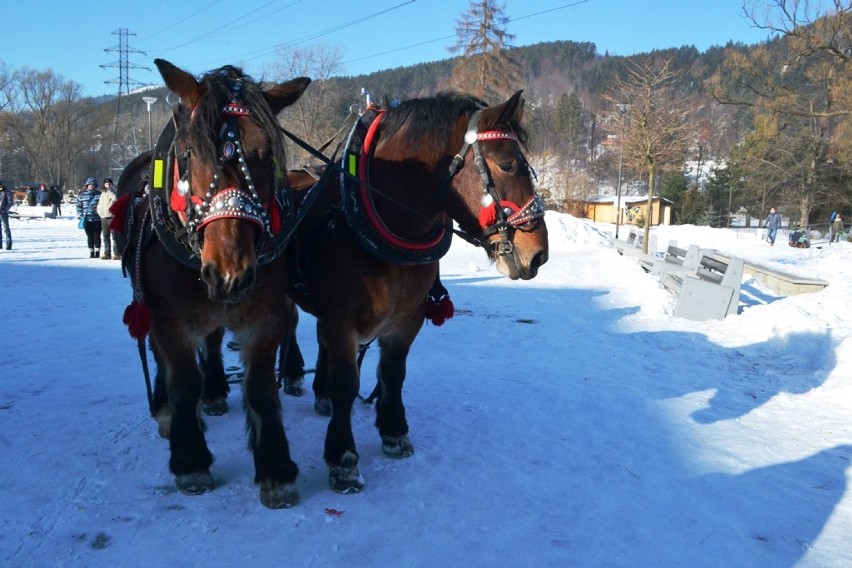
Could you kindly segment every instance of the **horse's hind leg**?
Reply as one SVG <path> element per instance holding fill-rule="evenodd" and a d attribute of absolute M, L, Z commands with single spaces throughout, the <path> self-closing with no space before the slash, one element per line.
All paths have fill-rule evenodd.
<path fill-rule="evenodd" d="M 399 458 L 410 457 L 415 452 L 408 436 L 409 428 L 407 422 L 402 397 L 402 388 L 406 372 L 406 362 L 409 350 L 420 326 L 419 320 L 413 333 L 399 333 L 391 337 L 383 337 L 379 339 L 380 351 L 380 358 L 377 370 L 378 386 L 378 396 L 376 406 L 376 423 L 382 442 L 382 450 L 388 457 Z"/>
<path fill-rule="evenodd" d="M 227 396 L 230 390 L 224 368 L 221 348 L 224 335 L 224 328 L 220 328 L 207 336 L 199 352 L 199 361 L 204 381 L 203 385 L 202 408 L 205 414 L 215 416 L 224 415 L 228 410 Z"/>
<path fill-rule="evenodd" d="M 325 445 L 324 458 L 330 469 L 329 483 L 332 490 L 342 493 L 353 493 L 363 490 L 364 481 L 359 472 L 358 465 L 359 458 L 356 448 L 351 425 L 352 407 L 359 391 L 359 372 L 356 360 L 356 349 L 357 343 L 350 335 L 338 328 L 331 331 L 334 335 L 329 335 L 327 326 L 319 335 L 320 341 L 320 350 L 325 352 L 327 360 L 328 381 L 326 383 L 327 391 L 331 406 L 331 416 L 328 427 Z M 319 362 L 317 373 L 319 376 Z"/>
<path fill-rule="evenodd" d="M 291 396 L 300 397 L 305 394 L 304 369 L 304 360 L 296 338 L 296 333 L 297 321 L 294 320 L 289 331 L 281 343 L 279 350 L 279 360 L 278 364 L 279 382 L 282 386 L 284 393 Z"/>
<path fill-rule="evenodd" d="M 171 420 L 171 407 L 168 402 L 168 391 L 166 383 L 165 368 L 162 355 L 160 354 L 159 349 L 153 336 L 149 336 L 149 343 L 155 362 L 155 375 L 153 395 L 152 416 L 158 424 L 158 433 L 162 438 L 166 439 L 170 438 Z"/>
<path fill-rule="evenodd" d="M 318 350 L 313 383 L 312 388 L 315 396 L 314 405 L 315 412 L 320 415 L 326 417 L 331 416 L 331 402 L 329 394 L 329 385 L 328 360 L 327 351 L 322 342 L 318 342 Z"/>
<path fill-rule="evenodd" d="M 263 339 L 254 339 L 251 343 L 242 340 L 242 351 L 246 369 L 243 385 L 249 436 L 249 446 L 253 453 L 255 465 L 255 482 L 260 485 L 260 499 L 265 506 L 273 509 L 288 508 L 298 503 L 299 496 L 295 481 L 299 472 L 297 465 L 292 461 L 281 417 L 281 407 L 275 375 L 275 355 L 280 341 L 276 336 Z"/>

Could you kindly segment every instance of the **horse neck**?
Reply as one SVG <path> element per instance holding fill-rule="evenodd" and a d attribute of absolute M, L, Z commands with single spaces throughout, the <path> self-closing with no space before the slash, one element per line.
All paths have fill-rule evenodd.
<path fill-rule="evenodd" d="M 370 164 L 370 185 L 375 189 L 372 193 L 377 212 L 390 230 L 404 237 L 415 239 L 432 229 L 435 223 L 445 221 L 445 212 L 439 198 L 439 187 L 451 158 L 445 151 L 426 156 L 422 150 L 396 145 L 392 141 L 377 147 Z"/>

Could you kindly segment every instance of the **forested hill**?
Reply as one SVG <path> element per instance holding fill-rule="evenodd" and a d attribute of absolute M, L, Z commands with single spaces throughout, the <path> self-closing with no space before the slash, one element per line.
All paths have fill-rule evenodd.
<path fill-rule="evenodd" d="M 566 92 L 573 92 L 583 97 L 589 95 L 596 96 L 604 92 L 624 69 L 624 57 L 598 53 L 594 42 L 554 41 L 512 48 L 509 54 L 520 64 L 527 84 L 519 86 L 541 97 L 557 97 Z M 360 88 L 367 88 L 375 95 L 385 94 L 389 97 L 408 98 L 433 94 L 445 87 L 451 75 L 455 57 L 443 60 L 384 70 L 357 76 L 335 77 L 332 82 L 337 83 L 342 91 L 357 93 Z M 692 79 L 691 84 L 698 89 L 702 89 L 700 83 L 712 74 L 722 61 L 724 46 L 714 47 L 701 54 L 694 46 L 683 46 L 639 55 L 650 55 L 671 60 L 673 69 L 680 70 Z"/>

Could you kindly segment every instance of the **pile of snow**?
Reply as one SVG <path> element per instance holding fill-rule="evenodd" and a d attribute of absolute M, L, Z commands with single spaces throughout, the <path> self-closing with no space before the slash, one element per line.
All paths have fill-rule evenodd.
<path fill-rule="evenodd" d="M 168 446 L 149 417 L 138 352 L 120 318 L 132 294 L 115 261 L 89 260 L 83 235 L 66 204 L 63 219 L 13 219 L 14 250 L 0 252 L 0 295 L 3 299 L 4 349 L 0 350 L 0 441 L 3 449 L 3 497 L 0 501 L 0 562 L 6 566 L 139 566 L 168 560 L 173 565 L 409 566 L 774 566 L 835 567 L 852 565 L 852 494 L 849 490 L 852 454 L 852 243 L 802 250 L 703 227 L 655 227 L 661 249 L 670 237 L 685 247 L 692 243 L 830 282 L 823 292 L 783 297 L 747 281 L 739 313 L 718 321 L 696 322 L 671 317 L 672 296 L 633 259 L 619 255 L 605 241 L 612 228 L 549 212 L 550 259 L 533 281 L 511 281 L 499 275 L 480 250 L 457 238 L 440 266 L 456 308 L 456 316 L 440 327 L 425 325 L 411 350 L 404 393 L 415 456 L 395 461 L 382 455 L 371 406 L 355 403 L 353 429 L 367 486 L 359 495 L 331 493 L 322 456 L 327 420 L 314 414 L 312 397 L 281 397 L 292 455 L 299 465 L 301 502 L 291 510 L 269 511 L 260 504 L 246 445 L 240 388 L 232 391 L 228 415 L 204 418 L 218 488 L 199 497 L 179 494 L 167 466 Z M 316 356 L 313 318 L 303 313 L 297 335 L 310 365 Z M 361 393 L 372 390 L 378 356 L 376 347 L 364 359 Z M 237 353 L 226 352 L 226 365 L 238 365 Z"/>

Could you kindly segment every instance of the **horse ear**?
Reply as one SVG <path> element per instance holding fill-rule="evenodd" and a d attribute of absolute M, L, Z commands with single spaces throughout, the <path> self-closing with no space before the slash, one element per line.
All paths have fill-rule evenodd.
<path fill-rule="evenodd" d="M 306 77 L 300 77 L 284 83 L 281 83 L 263 92 L 263 94 L 270 108 L 275 116 L 279 113 L 286 107 L 291 105 L 297 101 L 311 82 L 311 79 Z"/>
<path fill-rule="evenodd" d="M 167 61 L 162 59 L 155 59 L 154 62 L 169 89 L 180 97 L 187 107 L 193 108 L 204 93 L 204 87 L 190 74 Z"/>
<path fill-rule="evenodd" d="M 513 123 L 520 123 L 523 113 L 524 99 L 520 98 L 524 90 L 519 90 L 512 95 L 508 100 L 501 104 L 488 108 L 484 110 L 480 124 L 480 128 L 492 128 L 509 125 Z"/>

